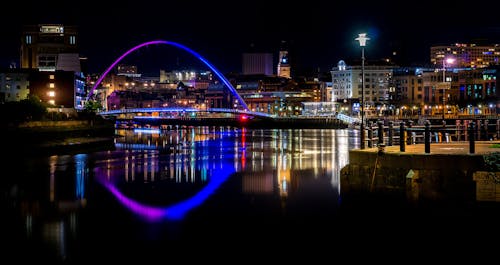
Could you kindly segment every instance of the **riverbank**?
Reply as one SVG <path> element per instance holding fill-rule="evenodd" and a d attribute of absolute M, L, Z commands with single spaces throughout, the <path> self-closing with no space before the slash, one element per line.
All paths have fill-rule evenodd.
<path fill-rule="evenodd" d="M 12 152 L 17 152 L 27 154 L 36 154 L 41 153 L 45 154 L 60 153 L 70 153 L 100 149 L 105 149 L 114 148 L 114 144 L 115 131 L 113 122 L 105 120 L 73 120 L 69 121 L 37 121 L 29 122 L 3 127 L 4 137 L 2 141 L 2 145 Z"/>

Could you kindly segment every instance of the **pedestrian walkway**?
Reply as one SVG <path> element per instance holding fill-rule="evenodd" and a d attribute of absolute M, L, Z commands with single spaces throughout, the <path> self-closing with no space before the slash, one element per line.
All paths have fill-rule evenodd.
<path fill-rule="evenodd" d="M 386 146 L 384 152 L 386 153 L 417 154 L 427 155 L 438 154 L 469 154 L 469 142 L 463 141 L 464 142 L 442 143 L 431 143 L 430 148 L 431 154 L 425 154 L 425 145 L 423 144 L 405 145 L 405 152 L 400 152 L 400 145 Z M 500 141 L 475 141 L 475 154 L 480 155 L 492 153 L 496 152 L 500 152 Z M 359 151 L 364 152 L 378 152 L 378 146 L 373 148 L 369 148 L 362 150 L 358 149 Z"/>

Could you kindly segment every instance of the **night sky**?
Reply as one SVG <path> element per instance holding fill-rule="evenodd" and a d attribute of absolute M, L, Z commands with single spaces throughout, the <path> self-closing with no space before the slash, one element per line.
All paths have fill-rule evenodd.
<path fill-rule="evenodd" d="M 119 55 L 135 45 L 149 40 L 162 39 L 181 43 L 197 51 L 224 72 L 241 72 L 241 54 L 246 51 L 273 52 L 276 58 L 282 40 L 286 40 L 295 63 L 298 68 L 328 70 L 341 59 L 348 60 L 359 58 L 360 50 L 354 39 L 359 32 L 367 32 L 372 39 L 366 49 L 367 60 L 387 57 L 395 49 L 400 56 L 399 62 L 404 65 L 429 63 L 429 46 L 435 44 L 449 44 L 457 42 L 472 42 L 500 43 L 500 13 L 494 1 L 475 1 L 471 4 L 464 5 L 455 1 L 401 1 L 397 4 L 380 1 L 321 1 L 315 0 L 299 1 L 295 4 L 288 1 L 191 1 L 187 0 L 171 1 L 146 0 L 111 3 L 104 1 L 71 1 L 57 2 L 48 0 L 31 3 L 16 1 L 12 3 L 13 7 L 2 11 L 1 21 L 0 66 L 5 68 L 12 62 L 18 63 L 22 24 L 59 23 L 79 26 L 80 53 L 88 58 L 88 72 L 102 72 Z M 128 62 L 137 64 L 141 72 L 157 73 L 159 68 L 168 70 L 186 67 L 202 68 L 201 64 L 195 63 L 183 52 L 170 47 L 150 47 L 131 57 Z"/>

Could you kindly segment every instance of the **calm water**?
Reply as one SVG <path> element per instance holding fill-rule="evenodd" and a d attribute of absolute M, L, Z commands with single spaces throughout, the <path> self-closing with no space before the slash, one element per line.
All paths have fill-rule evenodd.
<path fill-rule="evenodd" d="M 340 169 L 348 163 L 348 150 L 357 146 L 357 134 L 348 130 L 253 130 L 205 127 L 168 131 L 117 131 L 122 137 L 116 139 L 115 150 L 69 155 L 32 156 L 5 158 L 2 177 L 3 208 L 6 214 L 2 231 L 8 247 L 4 249 L 6 256 L 24 261 L 58 261 L 67 262 L 104 260 L 113 261 L 134 258 L 157 257 L 164 254 L 173 255 L 180 249 L 193 248 L 193 251 L 217 246 L 224 242 L 221 246 L 234 246 L 242 242 L 256 242 L 262 246 L 277 245 L 295 246 L 317 244 L 324 241 L 334 243 L 338 240 L 348 241 L 368 234 L 383 237 L 388 234 L 392 235 L 407 230 L 388 230 L 409 221 L 407 215 L 398 213 L 407 209 L 394 204 L 388 209 L 366 201 L 346 208 L 339 180 Z M 427 215 L 418 220 L 429 222 Z M 402 233 L 397 237 L 407 237 Z"/>

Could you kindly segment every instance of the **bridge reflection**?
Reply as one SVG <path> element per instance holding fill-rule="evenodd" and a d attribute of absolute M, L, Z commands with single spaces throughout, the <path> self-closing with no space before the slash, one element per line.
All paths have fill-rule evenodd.
<path fill-rule="evenodd" d="M 180 219 L 188 212 L 199 206 L 231 176 L 237 173 L 237 181 L 242 194 L 255 195 L 279 195 L 283 203 L 282 207 L 286 207 L 287 198 L 300 191 L 303 184 L 322 179 L 340 194 L 339 171 L 348 161 L 349 132 L 345 130 L 252 130 L 223 127 L 192 127 L 154 133 L 135 132 L 130 130 L 117 130 L 122 137 L 116 139 L 117 152 L 96 165 L 95 173 L 107 189 L 125 206 L 133 212 L 149 221 Z M 145 201 L 141 203 L 141 196 L 136 198 L 128 197 L 120 189 L 128 190 L 143 184 L 154 186 L 167 186 L 168 193 L 176 193 L 175 188 L 188 189 L 192 197 L 184 195 L 171 197 L 167 200 L 171 206 L 153 206 L 166 204 L 156 201 L 148 204 L 147 195 Z M 112 158 L 118 154 L 121 159 Z"/>

